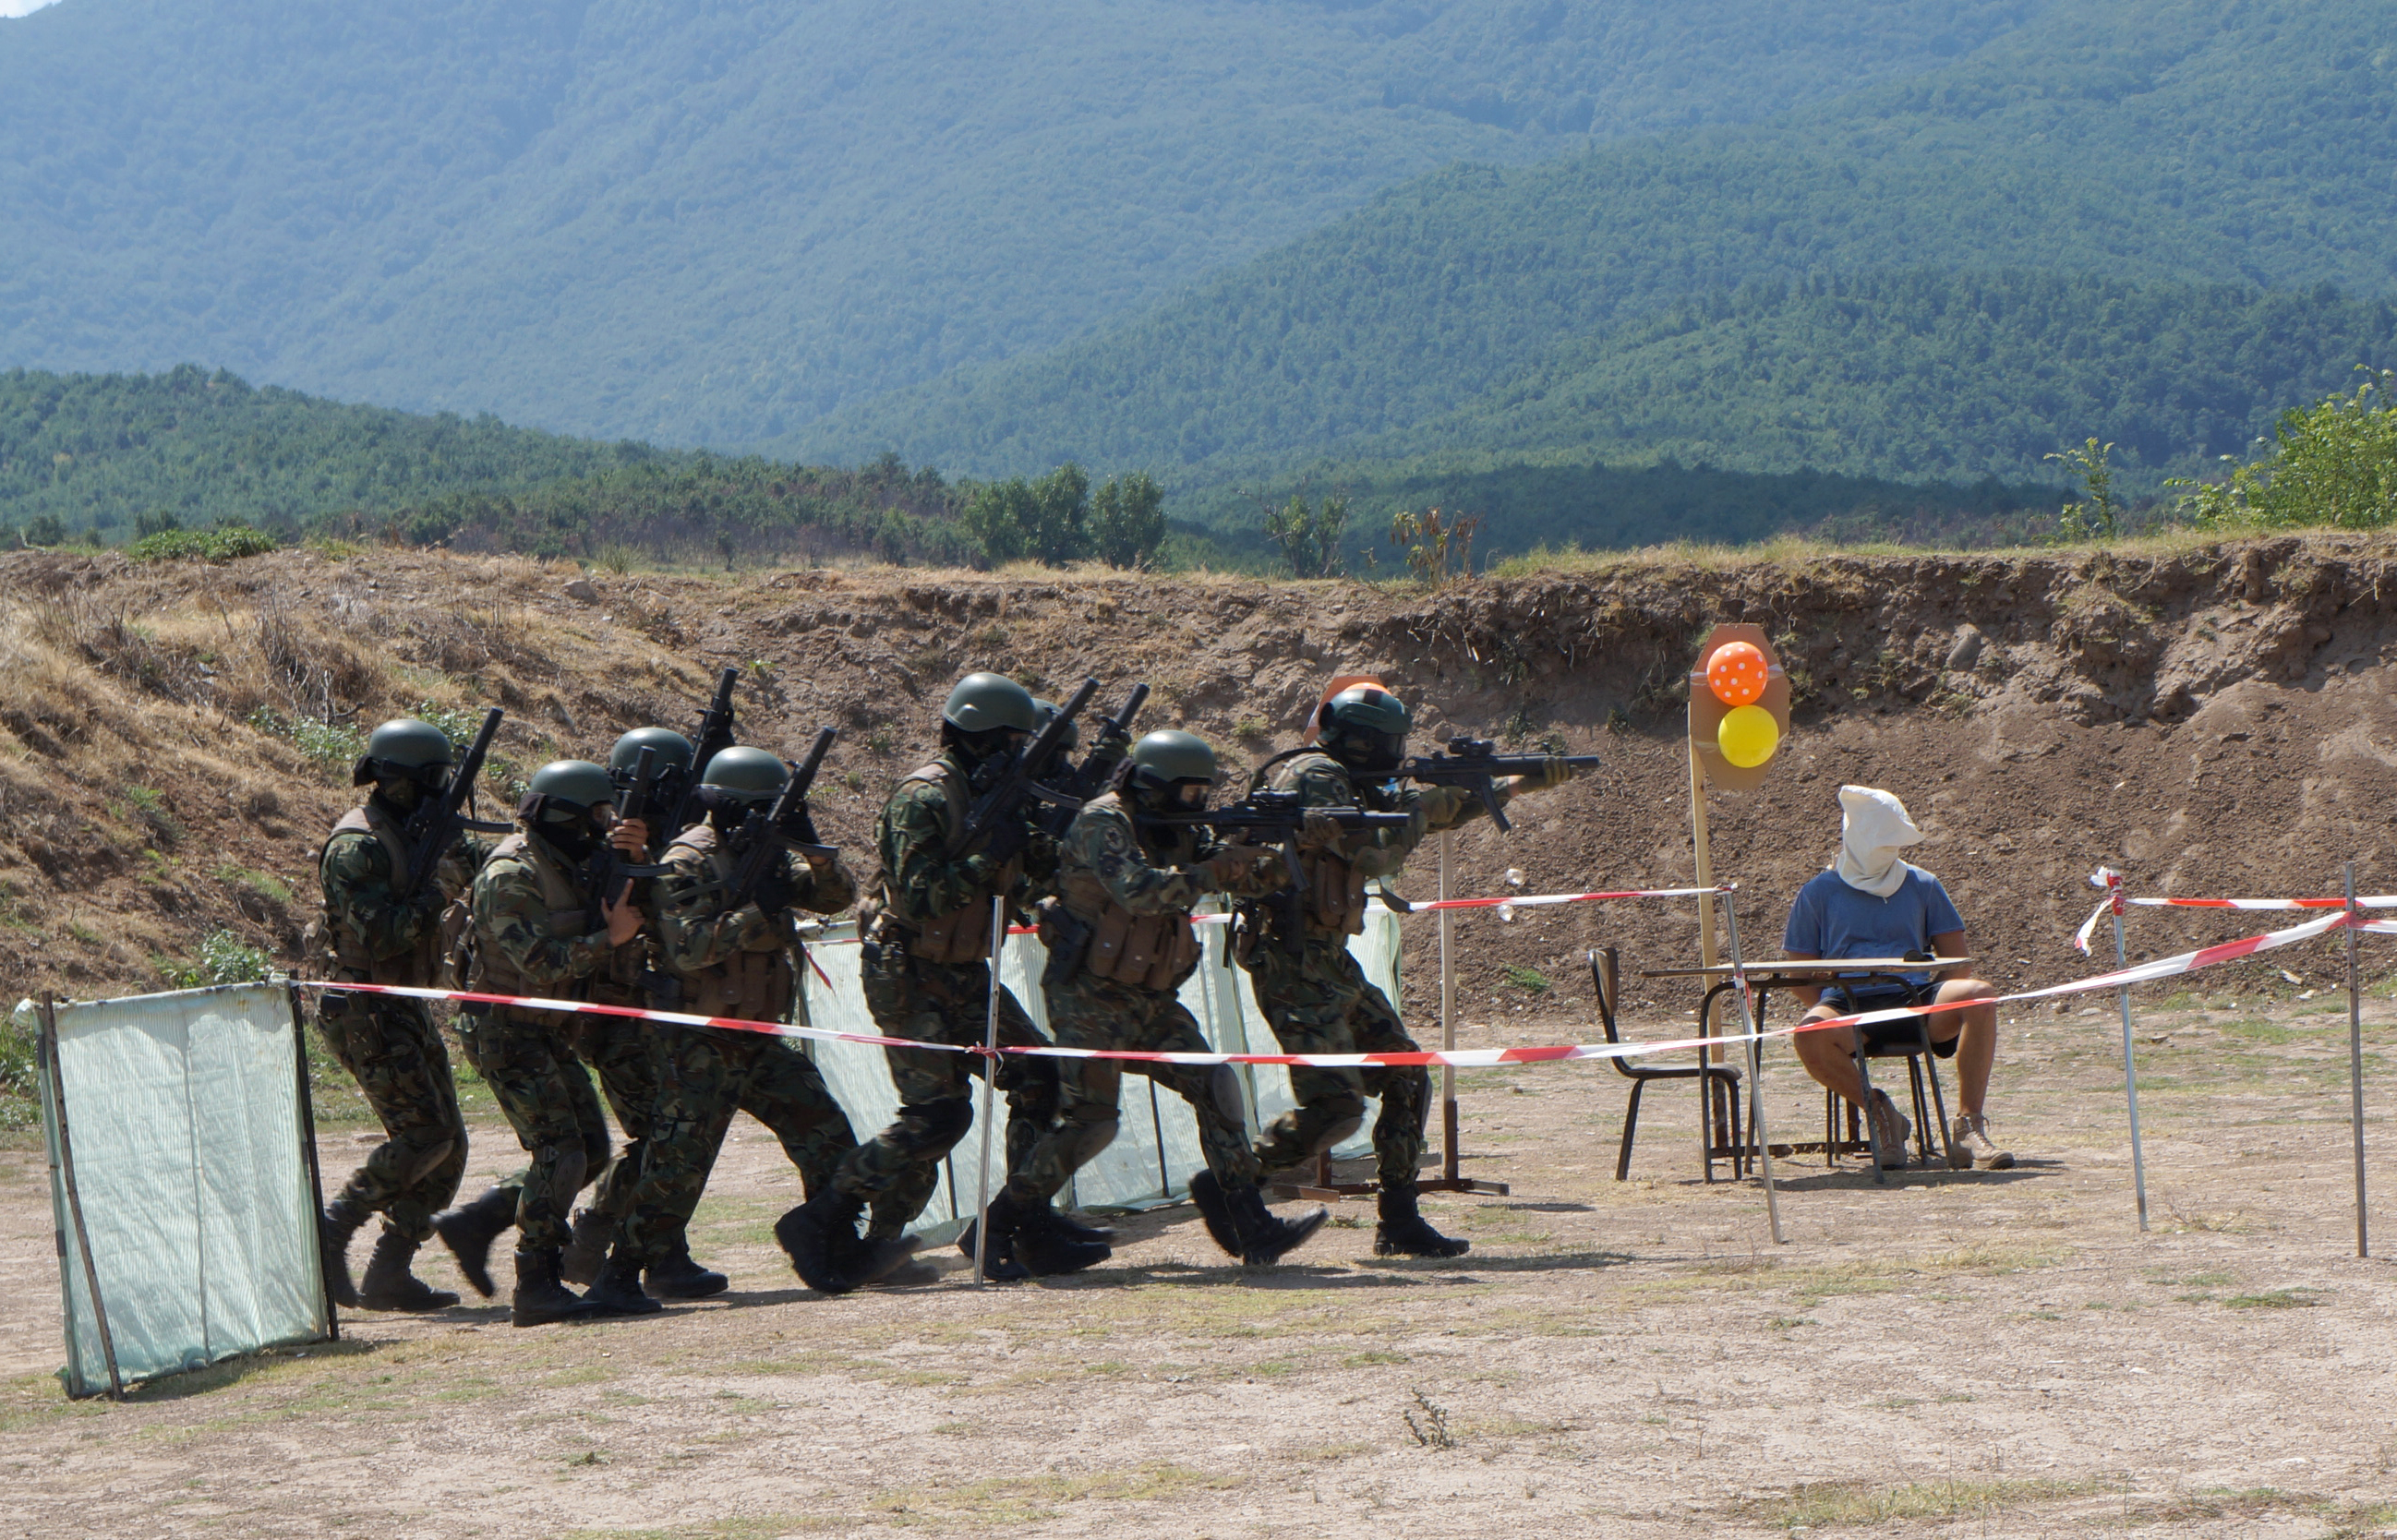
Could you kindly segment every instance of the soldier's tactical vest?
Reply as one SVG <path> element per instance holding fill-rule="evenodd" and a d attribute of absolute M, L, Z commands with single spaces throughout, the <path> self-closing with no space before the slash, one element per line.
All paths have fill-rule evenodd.
<path fill-rule="evenodd" d="M 426 931 L 408 951 L 384 958 L 372 957 L 360 941 L 337 922 L 329 906 L 315 926 L 315 944 L 308 949 L 323 976 L 338 980 L 414 987 L 433 986 L 440 982 L 444 926 Z M 406 876 L 410 856 L 396 821 L 382 810 L 370 804 L 352 809 L 337 823 L 318 854 L 320 876 L 334 839 L 359 834 L 372 837 L 382 846 L 390 864 L 394 887 Z"/>
<path fill-rule="evenodd" d="M 1361 934 L 1366 910 L 1366 878 L 1337 850 L 1303 850 L 1299 853 L 1308 930 L 1345 935 Z M 1252 789 L 1265 781 L 1268 770 L 1274 789 L 1294 790 L 1299 777 L 1292 763 L 1302 755 L 1320 753 L 1312 749 L 1301 749 L 1267 761 L 1252 782 Z"/>
<path fill-rule="evenodd" d="M 1199 962 L 1202 951 L 1186 910 L 1138 916 L 1118 904 L 1095 872 L 1069 859 L 1060 866 L 1058 894 L 1066 910 L 1091 929 L 1081 972 L 1162 994 L 1176 991 Z M 1120 799 L 1112 791 L 1090 801 L 1086 808 L 1120 809 Z"/>
<path fill-rule="evenodd" d="M 770 1022 L 784 1021 L 795 998 L 797 977 L 788 947 L 778 946 L 770 951 L 744 951 L 696 974 L 676 973 L 685 985 L 683 1009 L 703 1014 Z M 703 856 L 719 901 L 734 877 L 733 862 L 721 847 L 716 829 L 704 822 L 682 832 L 665 856 L 670 864 L 684 850 Z"/>
<path fill-rule="evenodd" d="M 971 963 L 988 959 L 996 909 L 1015 885 L 1020 864 L 1012 858 L 997 875 L 988 890 L 958 907 L 917 925 L 903 922 L 890 911 L 891 874 L 878 869 L 872 886 L 871 915 L 861 904 L 861 933 L 882 934 L 887 928 L 904 933 L 907 955 L 923 962 L 947 965 Z M 893 795 L 912 784 L 925 783 L 940 785 L 946 799 L 948 819 L 947 853 L 952 860 L 958 854 L 970 810 L 965 781 L 945 763 L 937 760 L 904 776 Z M 877 848 L 883 843 L 877 828 Z"/>
<path fill-rule="evenodd" d="M 588 927 L 588 907 L 571 874 L 545 852 L 521 829 L 502 840 L 491 853 L 484 870 L 504 860 L 518 860 L 534 873 L 545 913 L 546 933 L 554 939 L 569 939 L 583 934 Z M 484 939 L 470 932 L 467 938 L 467 965 L 458 971 L 472 991 L 516 995 L 540 994 L 542 989 L 517 972 L 512 962 Z"/>

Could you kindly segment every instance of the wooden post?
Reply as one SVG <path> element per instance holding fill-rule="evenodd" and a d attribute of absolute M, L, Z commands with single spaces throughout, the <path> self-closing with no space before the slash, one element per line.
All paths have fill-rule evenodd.
<path fill-rule="evenodd" d="M 84 1215 L 73 1158 L 68 1109 L 56 1022 L 54 998 L 47 990 L 42 997 L 40 1041 L 49 1078 L 61 1178 L 110 1386 L 108 1394 L 112 1399 L 123 1399 L 124 1387 Z"/>

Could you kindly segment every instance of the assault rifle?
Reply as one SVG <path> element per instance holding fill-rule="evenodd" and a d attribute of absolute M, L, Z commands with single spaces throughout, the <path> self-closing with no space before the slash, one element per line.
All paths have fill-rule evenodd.
<path fill-rule="evenodd" d="M 1223 837 L 1244 837 L 1247 843 L 1278 846 L 1290 881 L 1269 900 L 1280 910 L 1282 940 L 1294 954 L 1303 946 L 1306 886 L 1296 847 L 1308 815 L 1324 815 L 1346 831 L 1404 828 L 1412 822 L 1408 813 L 1373 811 L 1349 805 L 1306 806 L 1300 792 L 1259 789 L 1239 802 L 1215 809 L 1158 814 L 1135 811 L 1135 822 L 1147 825 L 1208 827 Z"/>
<path fill-rule="evenodd" d="M 1028 794 L 1045 805 L 1035 820 L 1048 833 L 1062 839 L 1085 803 L 1105 791 L 1132 745 L 1131 727 L 1148 697 L 1151 688 L 1144 683 L 1135 686 L 1122 709 L 1115 716 L 1101 719 L 1095 743 L 1079 766 L 1064 765 L 1054 785 L 1036 783 L 1028 786 Z"/>
<path fill-rule="evenodd" d="M 729 666 L 720 671 L 711 702 L 703 713 L 693 735 L 693 759 L 682 776 L 678 795 L 675 795 L 674 827 L 666 831 L 670 837 L 698 819 L 698 785 L 710 761 L 723 750 L 735 744 L 735 710 L 731 700 L 740 670 Z"/>
<path fill-rule="evenodd" d="M 604 840 L 589 858 L 585 884 L 590 896 L 587 911 L 587 928 L 594 931 L 605 929 L 605 906 L 622 900 L 634 879 L 660 877 L 669 869 L 664 865 L 630 862 L 623 851 Z M 642 747 L 631 778 L 622 795 L 617 813 L 621 820 L 649 819 L 661 776 L 654 747 Z"/>
<path fill-rule="evenodd" d="M 1599 756 L 1500 755 L 1493 741 L 1458 735 L 1448 740 L 1447 752 L 1409 757 L 1398 768 L 1397 776 L 1422 783 L 1463 786 L 1474 791 L 1500 832 L 1512 830 L 1496 794 L 1496 778 L 1541 773 L 1547 759 L 1561 757 L 1571 771 L 1596 770 L 1603 763 Z"/>
<path fill-rule="evenodd" d="M 1003 760 L 993 757 L 987 788 L 979 788 L 970 808 L 957 849 L 969 849 L 998 827 L 1000 820 L 1011 814 L 1024 797 L 1045 790 L 1038 785 L 1038 777 L 1054 757 L 1072 720 L 1086 708 L 1098 689 L 1098 679 L 1089 676 L 1032 738 Z"/>
<path fill-rule="evenodd" d="M 504 713 L 500 708 L 490 708 L 439 799 L 422 800 L 403 824 L 402 836 L 409 850 L 408 862 L 398 893 L 402 900 L 413 898 L 433 877 L 442 860 L 464 832 L 509 833 L 514 824 L 481 821 L 465 816 L 462 810 L 472 802 L 477 780 Z"/>
<path fill-rule="evenodd" d="M 806 854 L 831 853 L 834 848 L 820 843 L 805 799 L 837 733 L 828 726 L 819 731 L 805 759 L 792 769 L 792 774 L 770 809 L 761 812 L 753 808 L 729 840 L 727 852 L 734 870 L 725 904 L 729 912 L 753 901 L 785 850 Z"/>

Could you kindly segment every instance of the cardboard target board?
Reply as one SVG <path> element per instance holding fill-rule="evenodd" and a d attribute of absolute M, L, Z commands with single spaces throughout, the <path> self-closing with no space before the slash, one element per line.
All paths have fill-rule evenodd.
<path fill-rule="evenodd" d="M 1761 626 L 1747 623 L 1717 624 L 1700 648 L 1689 676 L 1689 734 L 1693 756 L 1709 784 L 1722 790 L 1746 791 L 1759 786 L 1773 769 L 1788 731 L 1790 693 L 1788 679 Z M 1708 665 L 1717 651 L 1733 642 L 1747 642 L 1762 654 L 1767 668 L 1762 693 L 1752 703 L 1770 716 L 1778 732 L 1773 751 L 1756 764 L 1742 767 L 1726 757 L 1719 740 L 1724 718 L 1737 708 L 1718 695 L 1708 680 Z"/>

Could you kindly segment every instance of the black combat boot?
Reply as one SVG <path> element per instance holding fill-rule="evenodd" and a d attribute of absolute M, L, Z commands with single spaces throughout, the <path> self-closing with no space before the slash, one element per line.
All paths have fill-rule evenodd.
<path fill-rule="evenodd" d="M 987 1231 L 987 1247 L 981 1256 L 981 1275 L 986 1282 L 1023 1282 L 1034 1275 L 1016 1254 L 1016 1229 L 1026 1214 L 1026 1206 L 1019 1205 L 1003 1190 L 990 1200 L 984 1218 L 988 1223 L 970 1219 L 957 1239 L 958 1250 L 970 1259 L 974 1259 L 984 1243 L 983 1232 Z"/>
<path fill-rule="evenodd" d="M 1378 1196 L 1380 1222 L 1374 1238 L 1374 1254 L 1382 1256 L 1402 1255 L 1439 1258 L 1460 1256 L 1469 1250 L 1469 1240 L 1443 1236 L 1429 1225 L 1419 1213 L 1417 1189 L 1412 1185 L 1395 1187 L 1385 1185 Z"/>
<path fill-rule="evenodd" d="M 1328 1211 L 1320 1207 L 1294 1222 L 1282 1221 L 1267 1209 L 1261 1189 L 1252 1182 L 1223 1190 L 1222 1196 L 1239 1233 L 1239 1253 L 1246 1265 L 1269 1266 L 1311 1238 L 1328 1220 Z"/>
<path fill-rule="evenodd" d="M 1198 1211 L 1212 1238 L 1220 1248 L 1236 1258 L 1241 1255 L 1243 1249 L 1239 1230 L 1224 1189 L 1211 1169 L 1201 1169 L 1190 1177 L 1189 1192 L 1193 1204 Z"/>
<path fill-rule="evenodd" d="M 351 1239 L 369 1215 L 368 1212 L 339 1197 L 325 1207 L 319 1217 L 320 1257 L 326 1287 L 336 1306 L 357 1308 L 360 1300 L 348 1266 L 347 1251 Z"/>
<path fill-rule="evenodd" d="M 596 1280 L 619 1228 L 616 1218 L 587 1206 L 573 1212 L 570 1225 L 570 1239 L 561 1253 L 561 1279 L 568 1283 L 586 1286 Z"/>
<path fill-rule="evenodd" d="M 1045 1202 L 1025 1206 L 1012 1237 L 1016 1261 L 1035 1277 L 1055 1276 L 1082 1271 L 1110 1258 L 1113 1249 L 1104 1242 L 1078 1240 L 1056 1222 L 1055 1211 Z"/>
<path fill-rule="evenodd" d="M 775 1225 L 775 1237 L 801 1280 L 810 1289 L 831 1296 L 852 1292 L 857 1285 L 848 1278 L 837 1260 L 836 1246 L 846 1252 L 849 1242 L 840 1232 L 855 1235 L 856 1200 L 827 1185 L 784 1214 Z"/>
<path fill-rule="evenodd" d="M 834 1232 L 832 1252 L 836 1269 L 854 1287 L 865 1287 L 888 1281 L 895 1274 L 910 1265 L 920 1244 L 920 1238 L 905 1235 L 882 1240 L 857 1235 L 853 1212 L 857 1206 L 852 1199 L 852 1218 Z M 928 1281 L 918 1273 L 917 1281 Z"/>
<path fill-rule="evenodd" d="M 466 1205 L 446 1211 L 433 1219 L 435 1232 L 452 1252 L 464 1278 L 479 1295 L 487 1298 L 494 1295 L 496 1285 L 489 1269 L 489 1252 L 498 1237 L 515 1224 L 518 1198 L 516 1189 L 496 1186 L 487 1190 Z"/>
<path fill-rule="evenodd" d="M 355 1300 L 365 1309 L 418 1312 L 444 1309 L 460 1304 L 460 1296 L 454 1292 L 432 1288 L 414 1277 L 409 1265 L 421 1244 L 403 1236 L 386 1224 L 380 1234 Z"/>
<path fill-rule="evenodd" d="M 1092 1225 L 1082 1223 L 1063 1210 L 1052 1208 L 1051 1214 L 1054 1229 L 1071 1239 L 1078 1242 L 1103 1244 L 1111 1246 L 1117 1238 L 1117 1233 L 1113 1227 Z"/>
<path fill-rule="evenodd" d="M 560 1282 L 558 1250 L 519 1250 L 515 1253 L 516 1285 L 512 1300 L 512 1325 L 529 1327 L 560 1321 L 576 1321 L 591 1319 L 592 1307 Z"/>
<path fill-rule="evenodd" d="M 652 1263 L 645 1274 L 648 1291 L 658 1297 L 671 1299 L 699 1299 L 720 1293 L 729 1287 L 729 1278 L 725 1274 L 703 1267 L 691 1258 L 687 1240 L 677 1240 L 662 1259 Z"/>
<path fill-rule="evenodd" d="M 587 1290 L 582 1301 L 592 1315 L 607 1317 L 636 1316 L 657 1313 L 663 1308 L 661 1302 L 646 1293 L 641 1287 L 642 1262 L 620 1243 L 602 1264 L 592 1285 Z"/>

